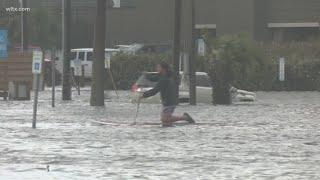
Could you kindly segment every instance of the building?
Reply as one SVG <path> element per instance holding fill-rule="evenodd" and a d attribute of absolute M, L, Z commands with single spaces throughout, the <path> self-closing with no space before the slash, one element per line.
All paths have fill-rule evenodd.
<path fill-rule="evenodd" d="M 270 41 L 307 40 L 319 34 L 320 22 L 320 0 L 216 0 L 196 0 L 196 29 L 199 31 L 204 29 L 214 36 L 220 36 L 225 34 L 246 33 L 258 41 Z M 146 43 L 171 43 L 172 39 L 174 4 L 174 0 L 113 0 L 113 8 L 110 4 L 107 13 L 107 36 L 106 45 L 111 46 L 117 44 L 127 44 L 135 42 Z M 95 12 L 95 0 L 72 0 L 73 13 L 73 32 L 77 32 L 77 42 L 72 44 L 76 47 L 88 47 L 93 45 L 93 35 Z M 61 5 L 61 0 L 43 0 L 37 4 L 50 9 L 57 9 L 54 12 L 60 13 Z M 189 19 L 183 18 L 183 23 Z"/>
<path fill-rule="evenodd" d="M 278 41 L 297 40 L 305 40 L 319 34 L 320 22 L 320 1 L 318 0 L 229 0 L 196 0 L 196 27 L 198 30 L 207 29 L 212 35 L 219 36 L 226 34 L 241 33 L 247 33 L 257 40 L 262 41 L 274 40 Z M 162 43 L 171 42 L 172 38 L 174 1 L 170 0 L 131 0 L 134 4 L 129 8 L 124 7 L 110 9 L 108 13 L 108 19 L 107 32 L 109 39 L 112 44 L 118 43 L 141 42 L 147 42 L 151 43 L 155 42 Z"/>

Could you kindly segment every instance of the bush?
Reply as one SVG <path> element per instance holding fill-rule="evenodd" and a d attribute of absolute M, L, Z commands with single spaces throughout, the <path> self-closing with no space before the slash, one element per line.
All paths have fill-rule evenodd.
<path fill-rule="evenodd" d="M 155 71 L 155 68 L 156 64 L 162 61 L 169 61 L 170 57 L 169 55 L 165 54 L 153 54 L 149 55 L 147 54 L 135 55 L 120 54 L 113 56 L 111 60 L 111 68 L 113 76 L 118 88 L 120 89 L 127 90 L 131 88 L 131 87 L 136 81 L 138 79 L 142 72 L 149 71 Z M 107 75 L 106 82 L 106 88 L 108 89 L 112 89 L 112 82 L 109 75 Z"/>
<path fill-rule="evenodd" d="M 256 91 L 284 90 L 288 91 L 303 90 L 320 90 L 320 44 L 318 41 L 307 43 L 275 44 L 277 43 L 264 44 L 256 42 L 246 35 L 240 34 L 241 35 L 224 36 L 213 39 L 207 39 L 206 42 L 210 44 L 209 47 L 215 47 L 208 50 L 206 57 L 198 57 L 196 63 L 196 70 L 201 71 L 208 72 L 213 79 L 221 73 L 219 82 L 228 81 L 227 83 L 241 89 Z M 111 63 L 113 76 L 119 89 L 129 90 L 143 71 L 155 71 L 155 65 L 162 61 L 171 62 L 171 54 L 146 54 L 134 55 L 118 54 L 112 58 Z M 286 58 L 286 81 L 281 83 L 278 79 L 278 60 L 281 56 Z M 106 73 L 106 88 L 113 89 L 110 76 Z M 219 61 L 219 67 L 216 65 Z M 217 82 L 213 82 L 215 85 Z"/>
<path fill-rule="evenodd" d="M 272 90 L 302 91 L 319 90 L 320 88 L 320 55 L 319 50 L 320 46 L 317 39 L 315 42 L 301 43 L 295 42 L 283 44 L 274 43 L 266 44 L 262 45 L 266 51 L 266 55 L 272 62 L 272 67 L 274 72 L 277 76 L 278 70 L 278 59 L 283 56 L 286 60 L 286 82 L 279 82 L 276 75 L 274 78 Z"/>
<path fill-rule="evenodd" d="M 231 36 L 223 36 L 213 41 L 215 47 L 218 51 L 212 51 L 211 58 L 219 63 L 219 67 L 210 68 L 214 71 L 220 71 L 215 73 L 223 73 L 227 76 L 225 80 L 229 80 L 230 85 L 234 86 L 238 88 L 249 90 L 256 90 L 264 88 L 269 85 L 270 87 L 271 81 L 269 78 L 269 69 L 271 62 L 268 61 L 261 48 L 257 46 L 256 42 L 244 35 L 235 35 Z M 217 68 L 222 68 L 223 70 L 221 71 Z"/>
<path fill-rule="evenodd" d="M 279 44 L 275 43 L 265 44 L 260 44 L 245 35 L 234 35 L 230 36 L 223 36 L 219 38 L 211 40 L 211 43 L 216 50 L 211 50 L 209 55 L 206 58 L 214 62 L 216 60 L 223 61 L 227 67 L 230 84 L 238 88 L 255 91 L 260 90 L 266 91 L 275 90 L 297 91 L 316 90 L 320 90 L 320 55 L 319 51 L 320 45 L 319 41 L 317 41 L 306 43 L 295 43 Z M 278 80 L 279 57 L 285 57 L 286 61 L 286 79 L 283 83 Z M 216 67 L 212 67 L 210 71 L 215 71 Z"/>

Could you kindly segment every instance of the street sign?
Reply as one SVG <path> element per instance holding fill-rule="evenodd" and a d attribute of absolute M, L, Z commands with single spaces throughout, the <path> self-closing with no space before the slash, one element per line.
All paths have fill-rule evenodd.
<path fill-rule="evenodd" d="M 73 59 L 74 65 L 74 75 L 77 76 L 82 76 L 82 63 L 80 59 L 75 59 L 74 61 Z"/>
<path fill-rule="evenodd" d="M 111 67 L 111 55 L 110 54 L 106 54 L 105 57 L 105 69 L 110 69 Z"/>
<path fill-rule="evenodd" d="M 42 51 L 33 51 L 33 56 L 32 71 L 34 75 L 35 73 L 35 79 L 36 85 L 34 99 L 33 111 L 33 115 L 32 128 L 36 128 L 37 113 L 38 101 L 38 97 L 40 82 L 40 75 L 42 71 L 42 67 L 43 55 Z"/>
<path fill-rule="evenodd" d="M 33 51 L 33 57 L 32 72 L 34 74 L 41 74 L 42 70 L 42 63 L 43 55 L 42 51 Z"/>
<path fill-rule="evenodd" d="M 1 30 L 0 28 L 0 60 L 3 59 L 9 58 L 8 57 L 8 31 L 6 30 Z"/>
<path fill-rule="evenodd" d="M 280 58 L 279 61 L 279 81 L 285 81 L 285 58 Z"/>

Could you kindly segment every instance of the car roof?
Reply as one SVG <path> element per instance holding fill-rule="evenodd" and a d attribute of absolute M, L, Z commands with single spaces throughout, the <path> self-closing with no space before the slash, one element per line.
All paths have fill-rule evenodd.
<path fill-rule="evenodd" d="M 93 52 L 93 48 L 78 48 L 76 49 L 71 49 L 71 52 Z M 107 52 L 119 52 L 119 49 L 115 49 L 107 48 L 104 50 Z"/>
<path fill-rule="evenodd" d="M 205 72 L 196 72 L 196 75 L 200 75 L 198 76 L 204 75 L 202 76 L 207 76 L 209 75 Z M 159 72 L 143 72 L 143 74 L 156 74 Z M 180 74 L 183 74 L 183 71 L 180 71 Z"/>

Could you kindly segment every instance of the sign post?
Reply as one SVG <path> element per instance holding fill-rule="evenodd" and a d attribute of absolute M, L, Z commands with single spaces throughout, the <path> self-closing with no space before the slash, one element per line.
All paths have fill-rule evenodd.
<path fill-rule="evenodd" d="M 38 97 L 40 81 L 40 75 L 42 71 L 42 63 L 43 55 L 42 51 L 34 51 L 33 54 L 33 58 L 32 71 L 35 76 L 36 86 L 34 92 L 35 93 L 34 96 L 33 114 L 32 128 L 36 128 L 37 113 L 38 101 Z"/>
<path fill-rule="evenodd" d="M 283 81 L 281 82 L 285 81 L 285 57 L 284 59 L 283 57 L 279 59 L 279 81 Z"/>
<path fill-rule="evenodd" d="M 3 59 L 9 58 L 8 57 L 8 31 L 6 30 L 0 29 L 0 60 Z"/>

